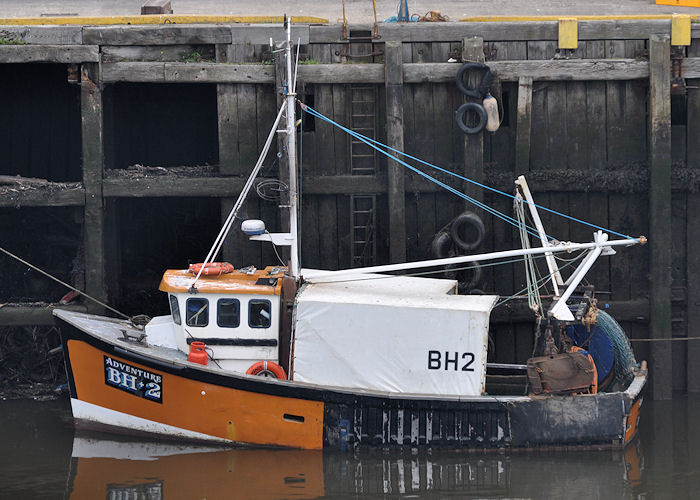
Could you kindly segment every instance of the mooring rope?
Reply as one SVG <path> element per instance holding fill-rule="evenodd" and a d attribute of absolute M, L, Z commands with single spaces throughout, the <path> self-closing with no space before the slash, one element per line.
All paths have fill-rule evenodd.
<path fill-rule="evenodd" d="M 13 258 L 25 265 L 53 280 L 75 292 L 81 295 L 103 307 L 130 321 L 131 317 L 117 310 L 95 298 L 80 290 L 57 278 L 45 271 L 30 263 L 16 255 L 1 247 L 0 246 L 0 251 Z"/>
<path fill-rule="evenodd" d="M 629 342 L 652 342 L 675 341 L 681 341 L 700 340 L 700 337 L 696 336 L 697 337 L 687 337 L 665 338 L 645 338 L 637 339 L 629 338 Z"/>
<path fill-rule="evenodd" d="M 315 110 L 302 103 L 301 109 L 337 127 L 361 140 L 365 140 L 385 148 L 393 152 L 449 175 L 465 181 L 492 192 L 514 199 L 515 195 L 505 192 L 456 173 L 435 165 L 389 146 L 373 139 L 346 128 Z M 636 241 L 639 239 L 577 218 L 537 204 L 533 203 L 534 206 L 545 211 L 588 226 L 596 229 L 605 231 L 620 237 Z M 405 165 L 404 163 L 380 149 L 376 149 L 396 161 Z"/>

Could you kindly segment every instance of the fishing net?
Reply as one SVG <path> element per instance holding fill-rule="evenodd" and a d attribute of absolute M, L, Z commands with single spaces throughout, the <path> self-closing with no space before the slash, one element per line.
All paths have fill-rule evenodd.
<path fill-rule="evenodd" d="M 617 321 L 604 311 L 598 310 L 597 325 L 612 342 L 615 360 L 615 378 L 617 383 L 626 386 L 630 383 L 634 375 L 633 369 L 637 363 L 630 343 L 628 338 L 624 331 Z"/>

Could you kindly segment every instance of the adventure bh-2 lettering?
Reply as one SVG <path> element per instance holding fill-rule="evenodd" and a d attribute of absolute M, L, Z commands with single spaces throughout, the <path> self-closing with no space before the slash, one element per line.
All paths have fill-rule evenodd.
<path fill-rule="evenodd" d="M 142 398 L 160 403 L 162 403 L 162 376 L 156 373 L 150 372 L 116 360 L 104 355 L 105 383 L 108 385 Z"/>

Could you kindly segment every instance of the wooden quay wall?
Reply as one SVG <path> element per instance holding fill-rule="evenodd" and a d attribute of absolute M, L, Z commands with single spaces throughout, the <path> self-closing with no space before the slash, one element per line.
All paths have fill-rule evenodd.
<path fill-rule="evenodd" d="M 700 26 L 676 32 L 671 19 L 579 21 L 575 49 L 561 49 L 558 21 L 381 24 L 374 39 L 371 26 L 349 26 L 347 41 L 340 25 L 295 25 L 293 38 L 300 41 L 299 98 L 330 118 L 422 159 L 511 193 L 516 176 L 525 174 L 539 204 L 629 235 L 647 235 L 649 245 L 623 249 L 596 264 L 589 277 L 603 293 L 600 301 L 630 332 L 638 358 L 651 362 L 653 396 L 666 399 L 674 391 L 700 392 L 700 341 L 692 325 L 700 322 L 700 193 Z M 147 310 L 146 290 L 156 288 L 161 270 L 201 259 L 242 186 L 276 115 L 278 65 L 269 49 L 269 38 L 282 39 L 280 25 L 221 25 L 93 26 L 0 26 L 0 151 L 0 175 L 21 175 L 20 181 L 0 186 L 0 214 L 4 245 L 113 304 L 133 298 Z M 362 264 L 427 259 L 432 238 L 466 207 L 463 201 L 355 143 L 341 131 L 304 115 L 301 126 L 303 265 L 333 269 Z M 466 136 L 455 126 L 455 110 L 465 99 L 454 83 L 460 65 L 448 59 L 485 60 L 496 77 L 492 91 L 502 105 L 503 123 L 497 132 Z M 55 303 L 57 290 L 25 285 L 27 269 L 3 259 L 6 278 L 0 311 L 0 325 L 51 324 L 50 307 L 30 307 L 14 300 L 19 297 Z M 522 362 L 532 348 L 532 324 L 525 308 L 507 305 L 494 312 L 493 341 L 498 362 Z M 238 266 L 274 263 L 273 250 L 247 241 L 237 232 L 228 239 L 223 256 Z M 485 267 L 479 289 L 509 295 L 525 286 L 522 265 Z M 511 227 L 482 212 L 487 240 L 478 251 L 519 247 L 518 236 Z M 543 213 L 547 232 L 561 240 L 590 241 L 592 228 Z M 281 229 L 276 204 L 254 196 L 245 207 L 245 217 L 265 219 L 270 229 Z M 511 200 L 468 186 L 460 187 L 503 212 L 512 213 Z M 276 179 L 281 162 L 272 154 L 263 175 Z M 685 84 L 685 92 L 672 94 L 672 79 Z"/>

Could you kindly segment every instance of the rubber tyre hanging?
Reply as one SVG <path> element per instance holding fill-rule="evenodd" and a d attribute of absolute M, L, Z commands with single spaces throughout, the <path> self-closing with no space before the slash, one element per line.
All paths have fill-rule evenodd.
<path fill-rule="evenodd" d="M 434 237 L 431 243 L 430 251 L 432 256 L 437 259 L 446 258 L 450 256 L 450 252 L 453 243 L 449 233 L 445 232 L 438 232 Z"/>
<path fill-rule="evenodd" d="M 492 74 L 489 67 L 483 63 L 472 62 L 466 63 L 460 68 L 456 77 L 456 84 L 458 88 L 464 95 L 478 99 L 483 99 L 487 93 L 492 82 Z M 480 82 L 476 89 L 471 89 L 467 87 L 465 82 L 466 74 L 472 70 L 478 70 L 483 72 Z"/>
<path fill-rule="evenodd" d="M 449 277 L 449 279 L 456 279 L 459 283 L 459 294 L 465 294 L 469 293 L 477 287 L 481 281 L 483 270 L 479 262 L 470 262 L 472 263 L 453 264 L 449 264 L 445 266 L 446 273 Z M 468 269 L 463 268 L 468 267 Z"/>
<path fill-rule="evenodd" d="M 475 249 L 481 245 L 483 241 L 485 233 L 485 227 L 483 222 L 479 216 L 472 212 L 465 212 L 454 219 L 451 225 L 450 230 L 451 237 L 455 244 L 461 249 L 465 251 L 470 251 Z M 468 240 L 466 235 L 473 234 L 474 238 Z"/>
<path fill-rule="evenodd" d="M 488 119 L 486 110 L 480 103 L 470 102 L 461 105 L 456 112 L 456 120 L 458 126 L 463 133 L 470 135 L 478 134 L 484 130 Z M 476 126 L 471 127 L 467 125 L 466 119 L 470 111 L 477 113 L 479 120 Z"/>

